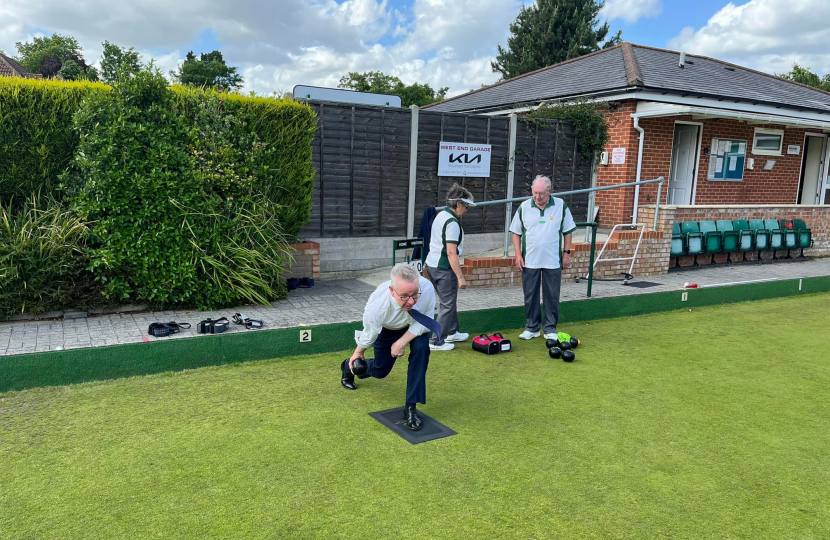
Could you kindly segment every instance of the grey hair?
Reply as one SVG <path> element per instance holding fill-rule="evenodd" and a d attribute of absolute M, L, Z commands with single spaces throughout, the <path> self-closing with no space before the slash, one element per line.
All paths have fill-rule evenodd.
<path fill-rule="evenodd" d="M 542 180 L 544 181 L 546 186 L 546 190 L 550 191 L 552 189 L 552 185 L 551 180 L 549 177 L 541 175 L 537 175 L 533 182 L 534 183 L 537 181 Z"/>
<path fill-rule="evenodd" d="M 393 287 L 400 280 L 411 283 L 415 283 L 419 282 L 419 275 L 416 268 L 407 263 L 399 263 L 392 267 L 390 275 Z"/>
<path fill-rule="evenodd" d="M 470 200 L 474 200 L 473 196 L 470 191 L 456 183 L 450 187 L 450 188 L 447 194 L 448 204 L 451 208 L 457 208 L 458 199 L 465 198 Z"/>

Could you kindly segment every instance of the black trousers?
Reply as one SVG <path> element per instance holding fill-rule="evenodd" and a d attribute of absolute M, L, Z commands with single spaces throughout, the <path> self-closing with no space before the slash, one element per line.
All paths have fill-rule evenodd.
<path fill-rule="evenodd" d="M 426 403 L 426 390 L 425 377 L 428 366 L 430 353 L 429 344 L 429 332 L 417 337 L 410 342 L 410 349 L 407 380 L 406 403 Z M 363 379 L 371 377 L 381 379 L 385 378 L 391 371 L 397 359 L 391 355 L 391 346 L 407 332 L 408 328 L 393 330 L 384 328 L 378 336 L 374 344 L 374 351 L 375 357 L 366 359 L 368 366 L 367 372 L 358 378 Z"/>

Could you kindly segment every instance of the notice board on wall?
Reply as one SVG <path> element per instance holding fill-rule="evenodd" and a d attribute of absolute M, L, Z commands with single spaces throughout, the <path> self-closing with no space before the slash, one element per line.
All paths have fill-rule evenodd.
<path fill-rule="evenodd" d="M 739 181 L 743 179 L 743 172 L 745 164 L 747 144 L 747 140 L 737 140 L 718 138 L 713 138 L 709 158 L 709 165 L 707 178 L 711 180 L 728 180 Z"/>

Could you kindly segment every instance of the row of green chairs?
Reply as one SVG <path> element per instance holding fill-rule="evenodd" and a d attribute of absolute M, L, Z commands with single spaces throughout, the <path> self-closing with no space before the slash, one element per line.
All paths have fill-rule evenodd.
<path fill-rule="evenodd" d="M 803 258 L 803 249 L 810 247 L 812 242 L 811 231 L 802 220 L 750 219 L 752 220 L 727 220 L 674 223 L 671 250 L 671 257 L 707 254 L 775 250 L 791 250 L 800 249 Z"/>

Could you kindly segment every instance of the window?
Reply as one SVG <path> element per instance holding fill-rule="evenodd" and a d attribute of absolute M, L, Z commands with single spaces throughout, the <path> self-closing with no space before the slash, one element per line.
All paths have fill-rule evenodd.
<path fill-rule="evenodd" d="M 784 131 L 771 129 L 756 128 L 753 143 L 752 153 L 756 155 L 772 155 L 776 156 L 781 155 L 783 142 Z"/>

